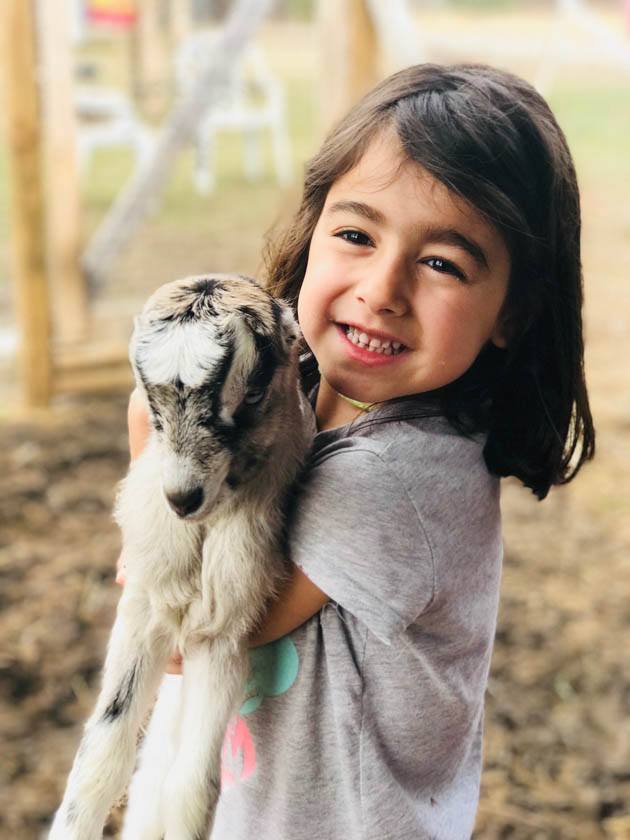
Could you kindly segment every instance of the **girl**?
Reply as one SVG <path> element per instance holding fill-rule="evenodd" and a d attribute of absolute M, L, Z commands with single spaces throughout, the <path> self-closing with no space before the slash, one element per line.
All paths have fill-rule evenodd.
<path fill-rule="evenodd" d="M 530 85 L 508 73 L 477 65 L 408 67 L 373 89 L 333 131 L 307 168 L 303 200 L 293 223 L 269 257 L 268 278 L 272 291 L 294 303 L 304 335 L 303 382 L 316 412 L 319 432 L 289 519 L 287 546 L 293 573 L 253 642 L 250 694 L 228 731 L 224 747 L 222 790 L 212 840 L 338 840 L 469 839 L 473 828 L 481 775 L 483 704 L 496 621 L 502 553 L 498 476 L 516 476 L 542 500 L 553 484 L 566 483 L 594 453 L 594 434 L 583 373 L 579 199 L 574 170 L 565 139 L 546 103 Z M 129 407 L 132 456 L 142 447 L 150 422 L 145 408 L 134 396 Z"/>

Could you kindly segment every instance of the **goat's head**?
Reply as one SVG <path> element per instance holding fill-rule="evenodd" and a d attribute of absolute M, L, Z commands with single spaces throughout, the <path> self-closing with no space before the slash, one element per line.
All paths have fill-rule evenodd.
<path fill-rule="evenodd" d="M 296 379 L 299 328 L 288 303 L 274 299 L 250 278 L 230 275 L 188 277 L 161 286 L 148 301 L 136 322 L 129 352 L 138 387 L 145 393 L 161 459 L 162 488 L 171 507 L 180 517 L 195 520 L 203 518 L 222 495 L 255 478 L 272 448 L 287 433 L 283 425 L 287 400 L 297 400 Z"/>

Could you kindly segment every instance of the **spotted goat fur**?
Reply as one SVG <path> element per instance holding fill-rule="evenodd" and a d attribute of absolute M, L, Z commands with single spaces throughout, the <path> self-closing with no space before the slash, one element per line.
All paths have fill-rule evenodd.
<path fill-rule="evenodd" d="M 283 513 L 289 493 L 315 434 L 312 411 L 300 388 L 298 373 L 299 328 L 287 302 L 275 300 L 254 281 L 240 276 L 217 275 L 177 280 L 158 289 L 136 321 L 129 351 L 137 385 L 148 403 L 152 427 L 146 449 L 131 465 L 117 497 L 115 516 L 121 528 L 126 580 L 108 647 L 100 695 L 85 728 L 64 795 L 49 835 L 50 840 L 98 840 L 112 805 L 122 797 L 134 768 L 138 733 L 157 693 L 157 700 L 140 753 L 139 766 L 131 782 L 122 837 L 126 840 L 203 840 L 209 836 L 220 785 L 220 751 L 227 723 L 243 698 L 248 668 L 247 641 L 282 579 L 285 568 L 282 551 Z M 165 663 L 177 647 L 184 655 L 183 678 L 163 678 Z"/>

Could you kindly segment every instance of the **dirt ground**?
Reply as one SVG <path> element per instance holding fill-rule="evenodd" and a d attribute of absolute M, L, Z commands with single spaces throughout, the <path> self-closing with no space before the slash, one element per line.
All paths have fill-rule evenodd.
<path fill-rule="evenodd" d="M 630 213 L 626 183 L 604 182 L 595 174 L 582 178 L 587 316 L 587 372 L 598 435 L 598 456 L 571 485 L 553 491 L 542 504 L 511 481 L 504 482 L 503 503 L 506 552 L 500 612 L 486 708 L 485 766 L 476 835 L 479 840 L 622 840 L 630 837 L 630 529 L 630 287 L 626 280 L 630 255 Z M 127 467 L 125 396 L 110 395 L 61 401 L 49 415 L 24 421 L 3 420 L 0 430 L 0 732 L 0 837 L 38 840 L 58 800 L 80 733 L 95 698 L 104 650 L 119 593 L 113 578 L 120 537 L 110 515 L 115 486 Z M 169 271 L 174 239 L 182 240 L 181 229 L 168 238 L 154 228 L 134 251 L 149 279 Z M 215 266 L 229 269 L 234 250 Z"/>

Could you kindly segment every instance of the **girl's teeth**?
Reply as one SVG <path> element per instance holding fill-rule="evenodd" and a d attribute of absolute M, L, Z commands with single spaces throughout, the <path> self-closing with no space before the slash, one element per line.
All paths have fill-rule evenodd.
<path fill-rule="evenodd" d="M 400 352 L 403 345 L 397 341 L 390 342 L 390 340 L 381 340 L 377 338 L 371 338 L 364 332 L 359 332 L 353 327 L 346 327 L 346 336 L 356 345 L 379 354 L 391 355 Z"/>

